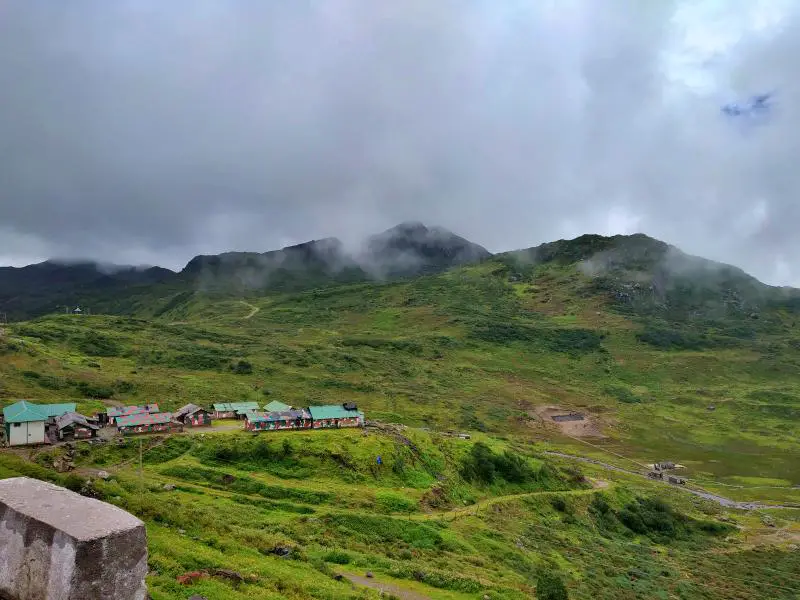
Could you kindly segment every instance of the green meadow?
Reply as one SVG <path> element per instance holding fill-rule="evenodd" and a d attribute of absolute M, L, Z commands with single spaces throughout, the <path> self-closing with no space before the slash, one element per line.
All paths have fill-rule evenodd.
<path fill-rule="evenodd" d="M 531 598 L 547 596 L 547 576 L 562 581 L 571 599 L 650 599 L 797 598 L 800 593 L 800 510 L 737 511 L 689 494 L 675 486 L 546 453 L 554 450 L 641 472 L 654 461 L 673 460 L 691 484 L 735 500 L 800 506 L 800 341 L 792 306 L 760 302 L 759 312 L 714 311 L 706 297 L 688 289 L 669 305 L 679 313 L 658 313 L 640 297 L 617 303 L 607 281 L 588 276 L 570 260 L 529 263 L 509 255 L 439 274 L 395 282 L 344 284 L 314 290 L 238 297 L 154 289 L 144 308 L 125 315 L 55 315 L 10 325 L 0 340 L 0 401 L 78 402 L 80 412 L 91 413 L 112 404 L 156 402 L 166 411 L 184 404 L 247 400 L 302 405 L 351 401 L 382 427 L 357 430 L 250 433 L 228 429 L 143 438 L 142 469 L 138 465 L 139 439 L 77 447 L 78 470 L 66 475 L 49 469 L 56 449 L 0 452 L 0 477 L 25 474 L 55 481 L 121 506 L 147 522 L 150 553 L 149 587 L 154 600 L 186 598 L 193 593 L 212 598 L 377 598 L 379 591 L 336 578 L 373 572 L 374 580 L 431 599 Z M 544 406 L 585 413 L 600 436 L 570 435 L 539 415 Z M 238 583 L 211 577 L 183 586 L 175 578 L 191 570 L 232 568 L 245 578 Z M 445 435 L 450 430 L 470 433 L 468 441 Z M 106 482 L 92 477 L 99 468 L 111 474 Z"/>

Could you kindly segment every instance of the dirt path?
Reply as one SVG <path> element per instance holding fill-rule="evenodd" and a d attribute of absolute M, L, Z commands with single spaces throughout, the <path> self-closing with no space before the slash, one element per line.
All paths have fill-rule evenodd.
<path fill-rule="evenodd" d="M 251 304 L 243 300 L 240 300 L 240 303 L 244 305 L 249 308 L 250 308 L 251 312 L 242 318 L 245 320 L 251 319 L 254 315 L 260 311 L 260 307 Z"/>
<path fill-rule="evenodd" d="M 736 501 L 710 492 L 705 490 L 663 482 L 663 483 L 692 494 L 717 503 L 724 507 L 742 510 L 756 511 L 766 509 L 798 509 L 800 506 L 770 505 L 757 502 L 750 502 Z M 618 471 L 648 479 L 650 481 L 657 481 L 648 478 L 644 473 L 619 467 L 590 458 L 572 455 L 555 451 L 545 451 L 546 454 L 557 456 L 571 460 L 597 465 L 609 470 Z"/>
<path fill-rule="evenodd" d="M 369 578 L 362 576 L 350 574 L 342 574 L 342 576 L 350 581 L 354 584 L 372 588 L 378 590 L 383 593 L 387 593 L 403 600 L 432 600 L 429 596 L 407 589 L 393 583 L 381 582 L 373 578 Z"/>

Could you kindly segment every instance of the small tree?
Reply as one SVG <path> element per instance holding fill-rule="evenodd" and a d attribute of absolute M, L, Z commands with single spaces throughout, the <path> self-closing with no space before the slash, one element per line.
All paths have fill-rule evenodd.
<path fill-rule="evenodd" d="M 560 575 L 551 571 L 543 571 L 537 576 L 536 593 L 537 600 L 568 600 L 568 593 L 565 585 Z"/>

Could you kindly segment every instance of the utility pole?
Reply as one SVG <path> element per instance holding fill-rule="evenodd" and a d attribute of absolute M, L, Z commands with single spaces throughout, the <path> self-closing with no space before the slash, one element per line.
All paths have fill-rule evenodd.
<path fill-rule="evenodd" d="M 143 497 L 144 486 L 143 485 L 142 457 L 142 440 L 140 436 L 139 441 L 139 469 L 140 491 L 140 496 Z"/>

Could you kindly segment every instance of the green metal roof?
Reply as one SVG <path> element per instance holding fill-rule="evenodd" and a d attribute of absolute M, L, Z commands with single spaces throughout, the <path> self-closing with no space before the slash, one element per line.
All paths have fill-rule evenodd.
<path fill-rule="evenodd" d="M 321 406 L 312 406 L 308 408 L 314 420 L 323 419 L 333 419 L 352 418 L 362 416 L 363 418 L 363 414 L 357 410 L 347 410 L 341 405 L 325 405 Z"/>
<path fill-rule="evenodd" d="M 252 410 L 259 410 L 258 402 L 225 402 L 223 403 L 214 403 L 212 408 L 216 411 L 221 412 L 240 411 L 244 412 Z"/>
<path fill-rule="evenodd" d="M 51 417 L 57 417 L 69 412 L 75 412 L 76 408 L 76 403 L 53 404 L 41 405 L 22 400 L 3 409 L 4 420 L 8 423 L 17 423 L 39 421 L 44 421 Z"/>
<path fill-rule="evenodd" d="M 41 410 L 45 411 L 48 416 L 57 417 L 70 412 L 76 412 L 76 403 L 63 403 L 59 404 L 50 404 L 38 405 Z"/>
<path fill-rule="evenodd" d="M 291 406 L 276 400 L 274 400 L 265 405 L 264 410 L 268 412 L 279 412 L 291 410 Z"/>

